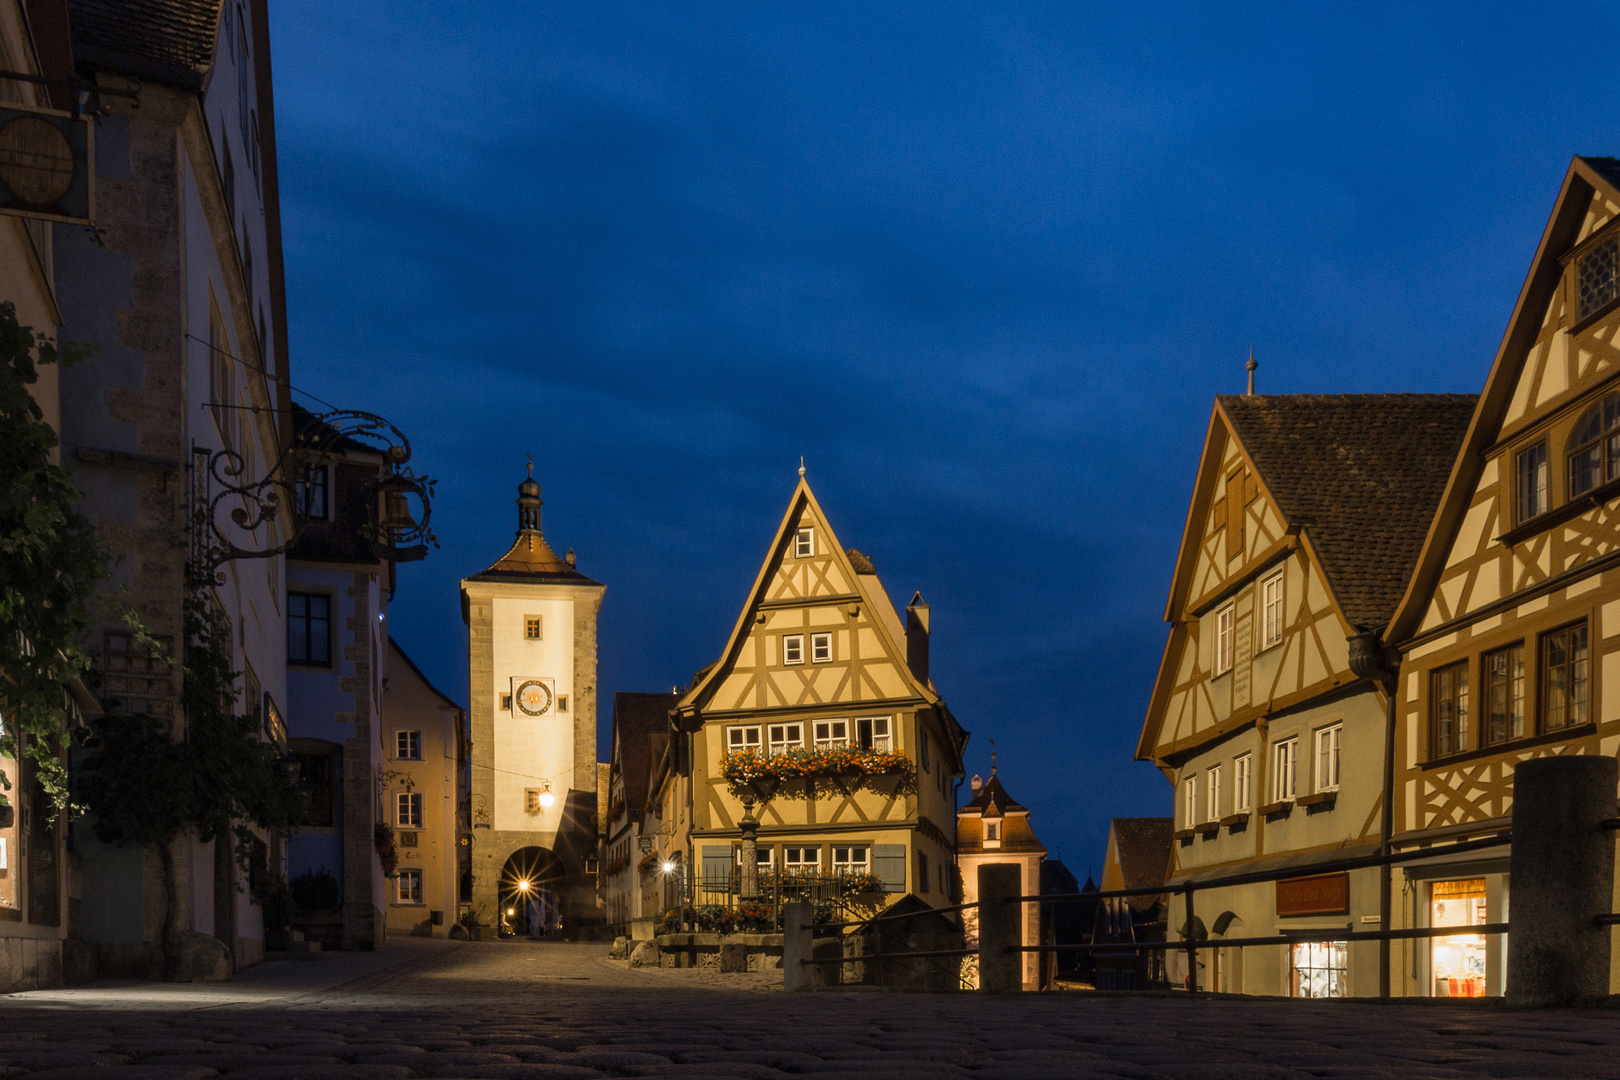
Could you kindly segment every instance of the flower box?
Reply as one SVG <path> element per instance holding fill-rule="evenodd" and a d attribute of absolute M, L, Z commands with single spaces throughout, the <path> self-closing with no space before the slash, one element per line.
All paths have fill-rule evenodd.
<path fill-rule="evenodd" d="M 730 751 L 721 756 L 720 770 L 734 794 L 757 796 L 761 787 L 771 790 L 782 782 L 792 780 L 831 781 L 849 794 L 862 787 L 873 787 L 875 781 L 890 779 L 897 781 L 898 791 L 911 791 L 915 784 L 915 768 L 909 756 L 900 751 L 867 750 L 854 747 L 842 746 L 807 750 L 799 749 L 767 757 L 752 751 Z"/>

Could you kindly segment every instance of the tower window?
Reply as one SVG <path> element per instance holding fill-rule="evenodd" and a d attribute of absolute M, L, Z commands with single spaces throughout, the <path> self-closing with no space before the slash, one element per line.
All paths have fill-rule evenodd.
<path fill-rule="evenodd" d="M 526 640 L 542 640 L 542 615 L 525 615 L 524 620 L 524 636 Z"/>

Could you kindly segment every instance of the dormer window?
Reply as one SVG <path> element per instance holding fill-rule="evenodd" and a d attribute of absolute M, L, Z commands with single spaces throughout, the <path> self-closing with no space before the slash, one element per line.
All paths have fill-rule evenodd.
<path fill-rule="evenodd" d="M 1570 436 L 1568 460 L 1569 498 L 1575 498 L 1620 475 L 1620 423 L 1620 395 L 1611 395 L 1587 410 L 1576 424 Z"/>
<path fill-rule="evenodd" d="M 1584 319 L 1594 314 L 1620 296 L 1620 237 L 1610 237 L 1579 260 L 1577 267 L 1577 282 L 1579 318 Z"/>
<path fill-rule="evenodd" d="M 985 839 L 989 841 L 995 841 L 999 839 L 999 823 L 995 822 L 985 822 Z"/>

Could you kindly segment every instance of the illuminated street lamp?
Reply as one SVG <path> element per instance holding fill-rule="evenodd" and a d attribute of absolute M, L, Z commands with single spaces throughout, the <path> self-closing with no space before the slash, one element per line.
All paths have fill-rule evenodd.
<path fill-rule="evenodd" d="M 548 809 L 554 805 L 555 801 L 555 797 L 551 791 L 549 781 L 543 781 L 541 791 L 538 798 L 540 806 Z"/>
<path fill-rule="evenodd" d="M 531 887 L 530 880 L 524 879 L 518 882 L 518 889 L 522 892 L 527 893 Z"/>
<path fill-rule="evenodd" d="M 673 872 L 674 868 L 674 863 L 671 861 L 666 861 L 662 863 L 661 868 L 662 872 L 666 874 Z"/>

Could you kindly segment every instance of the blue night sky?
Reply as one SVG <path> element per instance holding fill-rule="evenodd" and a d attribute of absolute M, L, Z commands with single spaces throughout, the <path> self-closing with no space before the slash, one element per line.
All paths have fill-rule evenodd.
<path fill-rule="evenodd" d="M 600 624 L 603 745 L 614 690 L 668 690 L 717 657 L 791 493 L 800 456 L 843 544 L 868 552 L 897 603 L 919 588 L 934 608 L 933 678 L 972 737 L 968 771 L 986 772 L 993 737 L 1007 787 L 1032 809 L 1037 834 L 1081 876 L 1100 865 L 1110 816 L 1169 813 L 1171 789 L 1152 767 L 1130 761 L 1164 641 L 1163 607 L 1213 394 L 1241 391 L 1251 341 L 1263 392 L 1478 391 L 1571 155 L 1620 152 L 1613 49 L 1583 57 L 1580 43 L 1616 40 L 1615 8 L 1352 6 L 1328 15 L 1288 5 L 1218 12 L 1202 4 L 917 5 L 479 4 L 354 1 L 273 5 L 277 109 L 294 384 L 338 405 L 384 413 L 411 436 L 417 468 L 440 480 L 433 521 L 443 549 L 403 570 L 391 630 L 443 690 L 466 700 L 465 641 L 456 584 L 509 546 L 525 452 L 536 458 L 549 541 L 608 587 Z"/>

